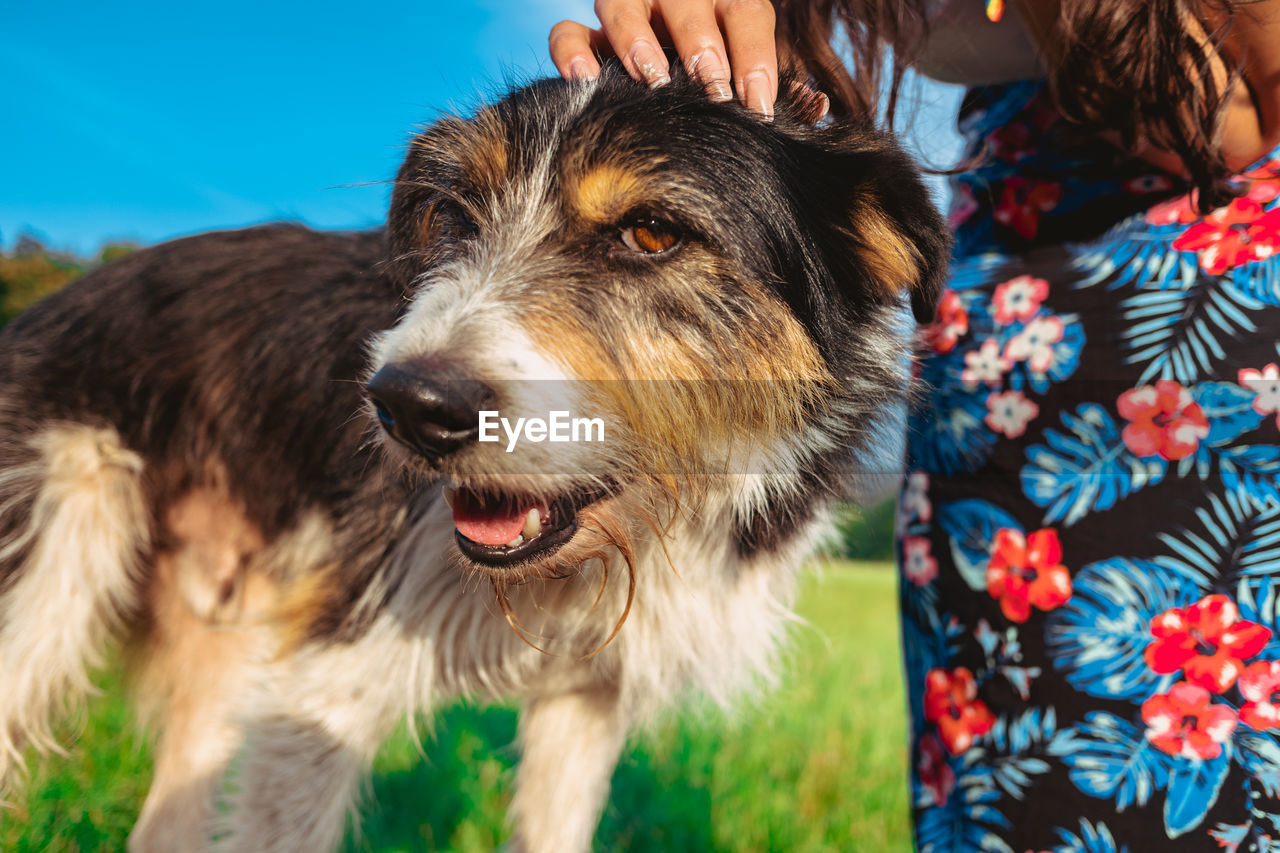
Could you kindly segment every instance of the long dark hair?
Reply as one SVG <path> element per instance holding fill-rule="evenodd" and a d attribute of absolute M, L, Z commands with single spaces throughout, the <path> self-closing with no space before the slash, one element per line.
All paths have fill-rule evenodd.
<path fill-rule="evenodd" d="M 1225 161 L 1217 138 L 1229 87 L 1239 75 L 1239 59 L 1226 53 L 1225 44 L 1234 13 L 1233 0 L 1062 0 L 1054 31 L 1057 52 L 1048 71 L 1049 88 L 1060 111 L 1069 120 L 1094 128 L 1118 132 L 1125 146 L 1132 148 L 1144 139 L 1179 156 L 1199 195 L 1199 206 L 1207 211 L 1235 195 L 1228 182 L 1232 172 Z M 883 116 L 891 123 L 903 77 L 927 31 L 923 0 L 777 0 L 778 40 L 784 59 L 806 72 L 831 99 L 833 112 L 840 116 L 875 117 L 882 93 L 888 93 Z M 1199 39 L 1185 28 L 1188 19 L 1219 22 L 1205 27 L 1207 39 Z M 1225 80 L 1212 73 L 1213 60 L 1220 56 L 1229 74 Z M 839 47 L 847 48 L 852 69 L 840 59 Z"/>

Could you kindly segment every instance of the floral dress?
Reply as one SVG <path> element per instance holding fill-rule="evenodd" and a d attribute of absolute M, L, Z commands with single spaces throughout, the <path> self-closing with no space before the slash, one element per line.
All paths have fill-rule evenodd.
<path fill-rule="evenodd" d="M 1085 136 L 1054 113 L 1040 82 L 972 90 L 962 106 L 960 126 L 976 165 L 956 179 L 951 221 L 958 237 L 954 271 L 933 324 L 922 329 L 924 395 L 910 419 L 908 469 L 898 511 L 901 606 L 911 728 L 912 800 L 919 851 L 1241 851 L 1280 850 L 1280 276 L 1280 149 L 1248 172 L 1230 205 L 1201 216 L 1176 180 Z"/>

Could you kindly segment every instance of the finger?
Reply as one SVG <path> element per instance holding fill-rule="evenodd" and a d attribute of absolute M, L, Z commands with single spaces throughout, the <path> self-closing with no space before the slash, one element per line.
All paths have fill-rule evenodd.
<path fill-rule="evenodd" d="M 670 81 L 669 65 L 663 52 L 659 46 L 660 42 L 650 23 L 651 6 L 647 0 L 596 0 L 595 11 L 602 24 L 602 29 L 614 51 L 632 77 L 653 86 L 663 85 Z"/>
<path fill-rule="evenodd" d="M 728 57 L 715 12 L 713 0 L 702 0 L 702 2 L 674 2 L 660 3 L 657 7 L 665 22 L 666 28 L 677 51 L 689 73 L 704 83 L 710 96 L 716 100 L 725 101 L 732 99 L 732 83 Z"/>
<path fill-rule="evenodd" d="M 719 0 L 718 7 L 722 27 L 725 32 L 736 91 L 742 103 L 767 118 L 772 118 L 778 83 L 778 70 L 775 40 L 775 14 L 770 0 Z"/>
<path fill-rule="evenodd" d="M 599 75 L 601 68 L 595 57 L 595 52 L 598 45 L 605 41 L 601 33 L 575 21 L 565 20 L 553 25 L 549 35 L 549 50 L 551 58 L 557 69 L 564 78 L 570 80 L 593 79 Z"/>

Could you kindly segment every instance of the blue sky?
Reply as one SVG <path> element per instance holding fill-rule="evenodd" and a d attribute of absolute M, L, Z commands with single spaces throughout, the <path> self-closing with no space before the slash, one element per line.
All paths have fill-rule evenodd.
<path fill-rule="evenodd" d="M 88 253 L 109 240 L 149 243 L 192 232 L 283 219 L 303 221 L 318 227 L 365 227 L 381 221 L 386 200 L 384 181 L 392 176 L 410 133 L 442 110 L 464 109 L 511 81 L 555 72 L 545 54 L 546 32 L 560 18 L 590 19 L 591 0 L 386 0 L 372 4 L 227 1 L 214 4 L 141 1 L 113 4 L 49 0 L 10 7 L 0 30 L 0 111 L 6 127 L 0 135 L 0 240 L 9 247 L 20 232 L 32 232 L 50 246 Z M 955 92 L 927 86 L 920 94 L 925 104 L 913 127 L 921 148 L 945 166 L 956 142 L 949 126 Z"/>

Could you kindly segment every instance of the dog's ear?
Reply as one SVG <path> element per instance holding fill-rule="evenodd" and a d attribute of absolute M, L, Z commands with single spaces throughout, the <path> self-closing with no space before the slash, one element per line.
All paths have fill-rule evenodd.
<path fill-rule="evenodd" d="M 865 153 L 865 180 L 859 181 L 855 177 L 849 212 L 850 234 L 856 254 L 872 282 L 893 294 L 907 290 L 914 317 L 919 324 L 931 322 L 948 271 L 952 237 L 912 159 L 894 144 L 890 150 Z"/>
<path fill-rule="evenodd" d="M 802 190 L 796 204 L 823 240 L 822 252 L 841 289 L 856 288 L 861 293 L 847 293 L 849 297 L 896 299 L 907 293 L 917 322 L 930 322 L 946 276 L 952 239 L 945 222 L 934 203 L 915 162 L 890 135 L 863 125 L 836 121 L 815 125 L 805 120 L 814 113 L 812 102 L 789 97 L 780 101 L 777 122 L 795 147 L 791 158 Z"/>

